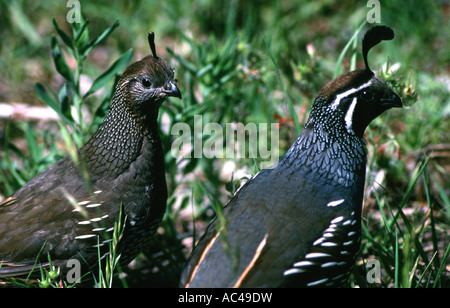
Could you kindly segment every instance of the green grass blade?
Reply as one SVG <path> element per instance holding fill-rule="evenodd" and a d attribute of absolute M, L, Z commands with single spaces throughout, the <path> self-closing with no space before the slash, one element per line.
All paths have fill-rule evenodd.
<path fill-rule="evenodd" d="M 278 82 L 282 89 L 282 91 L 285 95 L 288 108 L 290 115 L 293 120 L 295 129 L 298 135 L 299 133 L 300 135 L 301 129 L 297 113 L 295 111 L 293 102 L 287 90 L 287 88 L 281 76 L 280 69 L 279 65 L 270 49 L 269 43 L 264 39 L 263 39 L 265 46 L 270 58 L 273 65 Z"/>
<path fill-rule="evenodd" d="M 395 231 L 395 252 L 394 275 L 394 286 L 395 288 L 399 288 L 400 284 L 399 278 L 400 272 L 400 260 L 399 243 L 398 232 L 396 228 Z"/>
<path fill-rule="evenodd" d="M 347 51 L 357 39 L 358 35 L 362 29 L 366 24 L 367 21 L 365 19 L 357 29 L 353 35 L 349 40 L 340 54 L 337 61 L 333 76 L 333 79 L 337 77 L 340 73 L 340 71 L 343 59 Z"/>
<path fill-rule="evenodd" d="M 448 257 L 450 252 L 450 244 L 449 244 L 443 257 L 443 259 L 436 274 L 436 276 L 435 280 L 433 284 L 433 288 L 436 288 L 441 280 L 442 276 L 441 275 L 444 271 L 445 265 L 446 267 Z"/>

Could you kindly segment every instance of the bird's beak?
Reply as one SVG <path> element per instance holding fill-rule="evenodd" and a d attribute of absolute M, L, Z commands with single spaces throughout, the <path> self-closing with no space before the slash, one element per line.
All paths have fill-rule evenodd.
<path fill-rule="evenodd" d="M 177 98 L 182 99 L 182 96 L 180 91 L 176 84 L 176 81 L 170 81 L 166 86 L 163 91 L 163 93 L 164 93 L 168 96 L 179 97 Z"/>
<path fill-rule="evenodd" d="M 397 107 L 401 108 L 402 107 L 402 103 L 400 97 L 396 94 L 392 92 L 388 98 L 386 98 L 382 99 L 382 105 L 387 109 Z"/>

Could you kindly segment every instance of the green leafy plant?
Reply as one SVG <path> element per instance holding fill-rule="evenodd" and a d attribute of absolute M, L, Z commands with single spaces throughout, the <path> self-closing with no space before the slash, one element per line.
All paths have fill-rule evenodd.
<path fill-rule="evenodd" d="M 98 249 L 98 280 L 95 285 L 101 288 L 111 288 L 113 285 L 113 280 L 115 273 L 121 272 L 120 264 L 119 263 L 121 254 L 118 249 L 119 242 L 122 237 L 124 230 L 126 221 L 126 217 L 122 220 L 122 207 L 119 214 L 118 221 L 114 223 L 113 235 L 111 240 L 112 241 L 108 242 L 109 251 L 104 258 L 104 266 L 102 263 L 102 257 L 100 254 L 100 249 Z M 119 277 L 123 287 L 127 287 L 126 278 Z"/>
<path fill-rule="evenodd" d="M 58 93 L 48 90 L 41 84 L 37 83 L 35 87 L 39 98 L 55 111 L 72 131 L 71 135 L 78 148 L 86 142 L 86 138 L 94 125 L 98 125 L 104 117 L 105 106 L 109 103 L 111 97 L 107 96 L 94 113 L 94 117 L 91 123 L 85 123 L 81 108 L 89 96 L 106 86 L 118 73 L 123 68 L 129 63 L 132 53 L 131 48 L 119 57 L 107 70 L 95 78 L 89 90 L 84 94 L 81 93 L 81 83 L 80 79 L 83 72 L 83 63 L 93 48 L 100 44 L 119 26 L 119 22 L 116 22 L 93 40 L 89 40 L 88 20 L 81 23 L 72 23 L 72 36 L 70 36 L 63 31 L 53 18 L 53 25 L 62 43 L 59 42 L 56 36 L 52 36 L 50 44 L 53 62 L 56 70 L 65 80 L 64 84 L 61 88 Z M 70 69 L 61 47 L 64 46 L 66 50 L 75 60 L 76 66 L 74 72 Z M 76 116 L 73 115 L 72 106 Z"/>

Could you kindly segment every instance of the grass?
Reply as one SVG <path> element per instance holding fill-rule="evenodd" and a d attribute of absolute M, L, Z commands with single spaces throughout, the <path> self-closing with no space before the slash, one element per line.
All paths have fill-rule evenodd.
<path fill-rule="evenodd" d="M 25 0 L 12 4 L 2 0 L 0 4 L 0 32 L 4 42 L 0 47 L 0 71 L 7 72 L 0 76 L 0 102 L 18 102 L 50 106 L 61 117 L 59 123 L 9 119 L 0 119 L 0 129 L 4 132 L 0 147 L 0 198 L 5 198 L 59 158 L 72 153 L 89 138 L 101 122 L 107 110 L 117 76 L 127 64 L 149 53 L 146 38 L 147 31 L 154 31 L 159 55 L 172 63 L 183 92 L 183 101 L 171 100 L 161 107 L 160 119 L 169 194 L 167 213 L 151 245 L 121 275 L 127 286 L 176 286 L 179 273 L 191 248 L 208 223 L 244 180 L 257 172 L 260 159 L 219 159 L 174 157 L 170 150 L 175 137 L 170 130 L 176 123 L 187 123 L 193 128 L 195 115 L 201 115 L 204 123 L 269 123 L 278 122 L 280 129 L 280 153 L 284 153 L 295 139 L 305 122 L 315 95 L 333 76 L 362 66 L 358 32 L 367 12 L 364 4 L 354 1 L 339 4 L 328 1 L 309 1 L 298 7 L 295 1 L 274 2 L 268 1 L 191 2 L 142 0 L 132 4 L 100 1 L 80 5 L 86 19 L 71 26 L 65 21 L 66 5 L 56 6 L 47 1 L 37 4 Z M 372 69 L 377 69 L 402 98 L 406 108 L 387 112 L 373 122 L 367 132 L 369 159 L 363 215 L 363 235 L 361 252 L 348 286 L 373 287 L 449 287 L 448 232 L 450 213 L 448 150 L 450 145 L 448 134 L 450 108 L 448 50 L 445 46 L 449 35 L 444 3 L 414 0 L 414 11 L 394 3 L 381 4 L 382 22 L 393 27 L 396 34 L 394 41 L 381 43 L 369 55 Z M 370 260 L 378 260 L 380 267 L 380 282 L 367 283 Z M 121 281 L 111 281 L 111 272 L 99 284 L 105 286 L 125 286 Z M 197 136 L 203 144 L 210 135 Z"/>

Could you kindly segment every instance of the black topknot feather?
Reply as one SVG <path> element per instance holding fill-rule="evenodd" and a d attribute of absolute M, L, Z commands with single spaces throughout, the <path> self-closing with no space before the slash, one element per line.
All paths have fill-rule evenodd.
<path fill-rule="evenodd" d="M 394 37 L 394 33 L 392 29 L 386 26 L 375 26 L 366 32 L 362 42 L 362 51 L 366 69 L 370 71 L 370 68 L 368 64 L 367 57 L 368 52 L 371 48 L 379 43 L 384 40 L 392 40 Z"/>
<path fill-rule="evenodd" d="M 155 46 L 154 37 L 155 37 L 154 32 L 149 32 L 148 35 L 148 40 L 150 48 L 152 52 L 154 58 L 158 58 L 157 53 L 156 55 L 156 50 Z"/>

